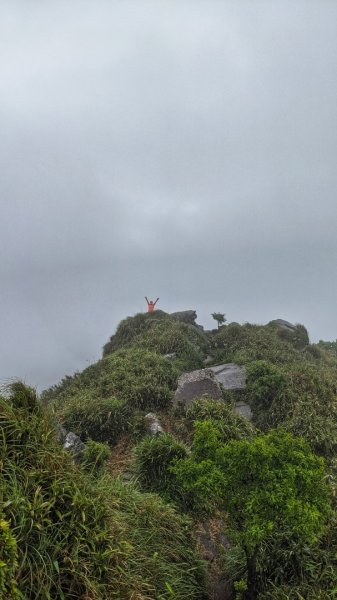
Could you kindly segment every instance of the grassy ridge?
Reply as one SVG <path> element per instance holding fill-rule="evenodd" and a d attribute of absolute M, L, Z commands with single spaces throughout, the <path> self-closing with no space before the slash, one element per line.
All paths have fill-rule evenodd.
<path fill-rule="evenodd" d="M 33 391 L 17 383 L 0 402 L 1 498 L 0 517 L 0 596 L 3 600 L 71 598 L 79 600 L 173 600 L 212 598 L 212 592 L 205 592 L 204 572 L 192 537 L 193 519 L 211 518 L 225 524 L 226 514 L 206 514 L 199 510 L 195 493 L 187 492 L 175 472 L 176 461 L 188 459 L 196 443 L 195 422 L 203 433 L 200 460 L 206 475 L 201 485 L 208 485 L 207 448 L 242 440 L 253 441 L 260 430 L 267 433 L 279 428 L 307 440 L 312 450 L 327 460 L 326 478 L 332 491 L 337 490 L 337 358 L 328 343 L 310 344 L 307 332 L 301 324 L 288 331 L 272 322 L 267 326 L 231 323 L 211 332 L 202 332 L 192 326 L 177 322 L 161 311 L 125 318 L 105 346 L 102 360 L 44 392 L 41 405 Z M 283 532 L 275 532 L 262 549 L 258 565 L 259 597 L 274 600 L 329 599 L 329 590 L 337 588 L 336 510 L 323 537 L 316 546 L 301 546 Z M 213 355 L 213 364 L 236 362 L 246 366 L 247 388 L 238 392 L 226 392 L 223 403 L 201 398 L 185 411 L 172 411 L 171 399 L 180 373 L 202 367 L 207 354 Z M 245 565 L 233 535 L 231 549 L 221 547 L 213 565 L 226 579 L 230 598 L 247 598 Z M 88 442 L 85 461 L 80 468 L 60 447 L 54 435 L 54 414 L 68 428 Z M 121 435 L 131 459 L 125 462 L 138 479 L 126 485 L 120 478 L 111 479 L 104 467 L 112 446 L 119 453 Z M 146 434 L 144 415 L 151 410 L 158 412 L 168 433 L 154 438 Z M 253 424 L 233 413 L 232 401 L 246 399 L 253 411 Z M 217 427 L 216 440 L 207 433 L 210 423 Z"/>

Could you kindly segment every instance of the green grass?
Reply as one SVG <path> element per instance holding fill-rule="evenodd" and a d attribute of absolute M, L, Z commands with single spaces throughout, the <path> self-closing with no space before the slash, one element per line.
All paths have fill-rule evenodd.
<path fill-rule="evenodd" d="M 63 451 L 55 438 L 52 419 L 39 403 L 33 390 L 25 388 L 22 384 L 14 384 L 6 397 L 0 397 L 0 456 L 1 472 L 0 497 L 2 514 L 0 524 L 0 547 L 2 551 L 0 566 L 0 599 L 5 600 L 17 600 L 19 590 L 25 600 L 82 599 L 87 598 L 91 600 L 160 598 L 164 600 L 171 598 L 171 588 L 176 599 L 204 597 L 203 569 L 196 555 L 192 539 L 190 522 L 164 503 L 156 496 L 141 493 L 131 485 L 127 486 L 107 475 L 99 479 L 92 477 L 74 463 L 70 455 Z"/>
<path fill-rule="evenodd" d="M 61 407 L 72 402 L 72 399 L 81 396 L 92 397 L 93 404 L 96 398 L 116 398 L 121 402 L 130 406 L 134 409 L 143 409 L 148 410 L 167 407 L 171 400 L 176 384 L 178 373 L 174 366 L 165 358 L 153 352 L 141 349 L 128 349 L 119 351 L 107 356 L 83 371 L 65 379 L 59 384 L 44 392 L 42 398 L 48 402 L 54 402 L 56 407 Z"/>

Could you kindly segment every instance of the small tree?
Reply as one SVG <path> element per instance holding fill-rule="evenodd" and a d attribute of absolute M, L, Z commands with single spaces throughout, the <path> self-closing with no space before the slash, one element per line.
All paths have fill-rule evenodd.
<path fill-rule="evenodd" d="M 206 421 L 196 424 L 195 441 L 191 457 L 176 463 L 174 470 L 183 489 L 188 493 L 192 492 L 197 499 L 198 507 L 210 512 L 219 508 L 226 511 L 235 537 L 245 554 L 247 569 L 247 592 L 245 598 L 255 600 L 258 593 L 258 558 L 263 546 L 270 537 L 282 531 L 308 543 L 315 542 L 324 530 L 324 524 L 330 513 L 329 491 L 324 479 L 324 461 L 312 453 L 308 445 L 303 439 L 294 437 L 288 433 L 274 431 L 268 434 L 256 436 L 253 440 L 236 440 L 221 445 L 219 432 L 214 422 Z"/>
<path fill-rule="evenodd" d="M 218 328 L 226 322 L 225 314 L 223 313 L 219 313 L 214 312 L 211 316 L 212 316 L 214 320 L 216 320 L 218 324 Z"/>

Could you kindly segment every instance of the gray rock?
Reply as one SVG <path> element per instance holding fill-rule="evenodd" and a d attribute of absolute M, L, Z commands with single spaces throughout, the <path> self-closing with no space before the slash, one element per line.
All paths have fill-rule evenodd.
<path fill-rule="evenodd" d="M 196 322 L 197 314 L 195 310 L 185 310 L 187 311 L 182 311 L 171 313 L 170 316 L 176 320 L 180 321 L 181 322 L 193 325 L 196 325 Z"/>
<path fill-rule="evenodd" d="M 181 402 L 184 404 L 189 405 L 197 398 L 203 396 L 207 396 L 216 399 L 222 399 L 222 393 L 219 383 L 216 381 L 215 376 L 211 369 L 202 369 L 182 374 L 178 381 L 178 385 L 174 399 L 174 406 Z"/>
<path fill-rule="evenodd" d="M 296 331 L 297 326 L 285 320 L 281 319 L 277 319 L 269 322 L 268 325 L 276 325 L 284 329 L 286 329 L 292 331 Z"/>
<path fill-rule="evenodd" d="M 146 420 L 148 425 L 149 433 L 152 435 L 158 435 L 162 433 L 164 433 L 164 431 L 156 414 L 154 413 L 148 413 L 145 417 Z"/>
<path fill-rule="evenodd" d="M 172 353 L 171 353 L 164 355 L 164 359 L 165 358 L 168 360 L 174 360 L 176 357 L 176 353 L 174 352 Z"/>
<path fill-rule="evenodd" d="M 230 390 L 235 390 L 244 389 L 246 385 L 246 376 L 244 367 L 238 365 L 234 363 L 227 363 L 212 367 L 208 367 L 210 368 L 214 374 L 215 378 L 225 389 Z"/>
<path fill-rule="evenodd" d="M 75 462 L 81 462 L 83 456 L 83 452 L 86 446 L 82 441 L 76 434 L 72 432 L 68 432 L 65 437 L 63 445 L 64 449 L 73 452 Z"/>
<path fill-rule="evenodd" d="M 248 420 L 249 421 L 253 420 L 252 419 L 252 412 L 250 406 L 246 402 L 242 401 L 237 401 L 235 404 L 234 409 L 235 413 L 242 416 Z"/>

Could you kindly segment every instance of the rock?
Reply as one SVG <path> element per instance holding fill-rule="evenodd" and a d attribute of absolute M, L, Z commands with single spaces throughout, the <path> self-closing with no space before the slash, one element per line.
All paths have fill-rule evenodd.
<path fill-rule="evenodd" d="M 195 310 L 187 310 L 185 311 L 181 311 L 175 312 L 170 314 L 170 317 L 174 318 L 176 320 L 189 324 L 195 325 L 196 317 L 197 319 L 197 314 Z"/>
<path fill-rule="evenodd" d="M 156 414 L 154 413 L 148 413 L 148 414 L 144 416 L 147 422 L 149 431 L 151 435 L 157 435 L 163 433 L 164 433 L 164 431 Z"/>
<path fill-rule="evenodd" d="M 76 434 L 72 432 L 68 432 L 65 437 L 63 445 L 63 448 L 72 452 L 73 453 L 75 462 L 81 462 L 83 456 L 83 452 L 86 446 L 82 441 Z"/>
<path fill-rule="evenodd" d="M 176 357 L 177 356 L 175 352 L 174 352 L 172 353 L 171 353 L 164 355 L 164 358 L 168 360 L 174 360 Z"/>
<path fill-rule="evenodd" d="M 239 415 L 243 416 L 245 418 L 249 421 L 253 420 L 252 419 L 252 412 L 250 406 L 246 402 L 242 401 L 237 401 L 235 404 L 234 408 L 234 412 Z"/>
<path fill-rule="evenodd" d="M 214 373 L 215 378 L 225 389 L 230 390 L 244 389 L 246 386 L 246 376 L 244 367 L 238 365 L 234 363 L 228 363 L 208 368 Z"/>
<path fill-rule="evenodd" d="M 189 405 L 197 398 L 204 396 L 210 397 L 214 399 L 222 399 L 222 393 L 219 383 L 216 381 L 215 376 L 211 369 L 202 369 L 182 374 L 178 380 L 178 385 L 174 399 L 174 406 L 181 402 L 184 404 Z"/>
<path fill-rule="evenodd" d="M 269 322 L 268 325 L 276 325 L 284 329 L 292 331 L 296 331 L 297 327 L 297 326 L 285 320 L 281 319 L 277 319 Z"/>

